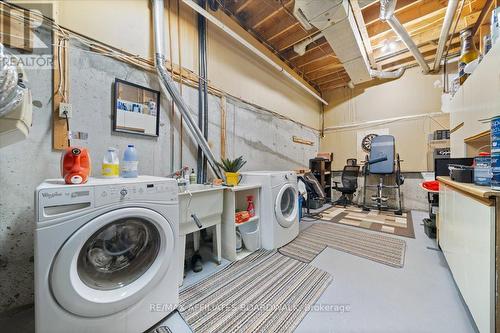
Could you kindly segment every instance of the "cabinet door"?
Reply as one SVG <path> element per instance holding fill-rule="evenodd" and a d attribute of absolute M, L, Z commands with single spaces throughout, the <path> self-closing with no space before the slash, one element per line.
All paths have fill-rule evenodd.
<path fill-rule="evenodd" d="M 442 186 L 440 193 L 440 244 L 456 283 L 478 327 L 480 332 L 494 332 L 494 314 L 495 304 L 494 300 L 495 290 L 495 267 L 494 263 L 495 255 L 494 249 L 495 241 L 495 208 L 455 190 L 448 186 Z"/>

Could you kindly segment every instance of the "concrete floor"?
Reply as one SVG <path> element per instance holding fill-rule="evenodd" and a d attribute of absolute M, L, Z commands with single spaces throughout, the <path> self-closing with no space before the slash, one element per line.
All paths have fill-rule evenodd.
<path fill-rule="evenodd" d="M 478 332 L 454 282 L 443 255 L 437 248 L 436 242 L 425 235 L 421 223 L 422 219 L 426 217 L 428 213 L 412 211 L 416 239 L 399 237 L 407 242 L 407 248 L 404 268 L 398 269 L 377 263 L 329 248 L 323 251 L 311 264 L 332 274 L 334 280 L 316 304 L 341 304 L 349 311 L 339 312 L 310 312 L 298 326 L 296 332 L 385 332 L 416 332 L 420 333 L 429 332 L 452 333 Z"/>
<path fill-rule="evenodd" d="M 317 307 L 310 312 L 298 326 L 296 332 L 340 332 L 409 332 L 451 332 L 456 333 L 477 331 L 468 311 L 455 285 L 442 253 L 436 249 L 436 243 L 425 235 L 420 221 L 425 217 L 426 213 L 413 211 L 412 215 L 416 234 L 416 239 L 403 238 L 407 243 L 405 266 L 401 269 L 393 268 L 329 248 L 325 249 L 311 264 L 332 274 L 334 280 L 317 302 Z M 0 325 L 2 331 L 23 333 L 34 332 L 33 308 L 30 308 L 8 317 L 0 317 Z M 225 266 L 226 262 L 219 266 L 208 260 L 201 273 L 188 272 L 183 286 L 186 286 L 196 282 Z M 177 312 L 173 312 L 161 325 L 167 325 L 175 333 L 192 332 Z M 301 226 L 303 228 L 318 222 L 303 222 Z M 321 310 L 320 305 L 330 307 L 329 311 Z"/>

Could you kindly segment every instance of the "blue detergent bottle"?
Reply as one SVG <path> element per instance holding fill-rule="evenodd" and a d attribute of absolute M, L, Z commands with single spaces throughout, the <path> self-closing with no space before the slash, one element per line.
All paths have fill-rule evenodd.
<path fill-rule="evenodd" d="M 122 164 L 121 176 L 125 178 L 134 178 L 138 177 L 138 157 L 137 152 L 133 144 L 129 144 L 127 148 L 124 152 Z"/>

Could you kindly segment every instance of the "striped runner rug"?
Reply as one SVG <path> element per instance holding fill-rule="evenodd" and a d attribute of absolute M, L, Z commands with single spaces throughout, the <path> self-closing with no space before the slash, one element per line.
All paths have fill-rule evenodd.
<path fill-rule="evenodd" d="M 284 256 L 277 252 L 260 250 L 239 261 L 234 262 L 225 268 L 211 276 L 181 291 L 179 309 L 181 315 L 194 332 L 292 332 L 304 317 L 333 279 L 329 274 L 312 266 Z"/>
<path fill-rule="evenodd" d="M 300 232 L 299 236 L 291 242 L 279 249 L 280 253 L 303 262 L 307 263 L 311 262 L 314 258 L 328 246 L 335 249 L 390 266 L 399 268 L 403 268 L 406 246 L 406 242 L 400 239 L 386 236 L 379 233 L 367 232 L 344 226 L 322 223 L 324 224 L 315 224 L 308 228 Z"/>

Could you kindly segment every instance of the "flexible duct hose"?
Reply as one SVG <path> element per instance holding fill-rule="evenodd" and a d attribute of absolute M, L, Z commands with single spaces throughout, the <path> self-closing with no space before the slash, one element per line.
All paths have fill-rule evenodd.
<path fill-rule="evenodd" d="M 23 99 L 25 91 L 24 85 L 15 65 L 12 61 L 16 58 L 6 53 L 4 46 L 0 42 L 0 117 L 3 116 L 16 108 Z"/>

